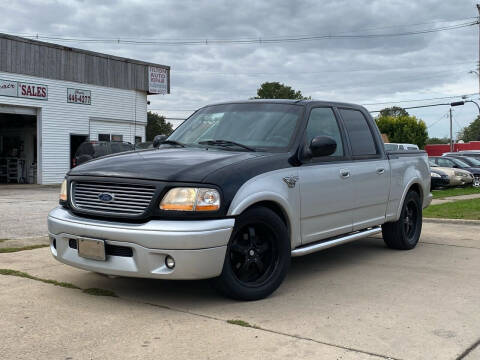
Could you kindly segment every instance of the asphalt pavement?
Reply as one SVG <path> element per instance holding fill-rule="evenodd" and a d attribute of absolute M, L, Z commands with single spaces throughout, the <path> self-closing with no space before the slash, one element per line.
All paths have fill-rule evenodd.
<path fill-rule="evenodd" d="M 53 259 L 48 248 L 0 254 L 0 269 L 4 269 L 0 281 L 0 359 L 335 359 L 480 359 L 480 241 L 478 225 L 425 223 L 420 243 L 413 251 L 398 251 L 387 249 L 379 236 L 294 259 L 288 277 L 280 289 L 267 299 L 253 302 L 237 302 L 219 296 L 210 286 L 209 281 L 165 281 L 128 278 L 112 278 L 66 266 Z M 40 228 L 24 232 L 41 236 Z"/>

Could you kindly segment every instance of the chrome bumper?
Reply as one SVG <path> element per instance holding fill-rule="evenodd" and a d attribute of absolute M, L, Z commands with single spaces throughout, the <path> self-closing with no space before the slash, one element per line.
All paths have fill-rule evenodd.
<path fill-rule="evenodd" d="M 48 217 L 48 225 L 52 254 L 57 260 L 72 266 L 91 271 L 113 275 L 150 278 L 177 279 L 199 279 L 215 277 L 221 274 L 227 245 L 234 225 L 234 219 L 206 220 L 195 221 L 185 220 L 178 221 L 160 220 L 152 220 L 146 223 L 140 224 L 113 222 L 78 217 L 61 207 L 57 207 L 51 211 Z M 132 257 L 108 255 L 106 261 L 92 260 L 80 257 L 76 249 L 69 246 L 69 240 L 84 237 L 105 240 L 105 244 L 130 247 L 133 253 Z M 172 270 L 165 266 L 165 258 L 169 255 L 175 259 L 175 266 Z"/>

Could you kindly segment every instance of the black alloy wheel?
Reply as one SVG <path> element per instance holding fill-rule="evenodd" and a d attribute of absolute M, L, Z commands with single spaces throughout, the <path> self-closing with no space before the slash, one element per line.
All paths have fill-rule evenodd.
<path fill-rule="evenodd" d="M 265 282 L 273 272 L 278 263 L 278 248 L 275 242 L 275 235 L 268 225 L 260 223 L 247 225 L 238 231 L 232 240 L 229 253 L 232 270 L 238 280 L 248 286 L 258 286 Z"/>
<path fill-rule="evenodd" d="M 290 239 L 287 227 L 281 218 L 271 209 L 264 207 L 253 207 L 237 217 L 226 251 L 222 274 L 214 280 L 215 287 L 226 296 L 241 300 L 258 300 L 266 297 L 278 288 L 286 276 L 290 263 L 291 252 Z"/>
<path fill-rule="evenodd" d="M 383 238 L 387 246 L 394 249 L 405 250 L 413 249 L 417 244 L 420 237 L 422 226 L 422 205 L 419 194 L 414 191 L 409 191 L 405 197 L 400 216 L 398 220 L 394 222 L 389 222 L 382 225 L 382 230 Z"/>

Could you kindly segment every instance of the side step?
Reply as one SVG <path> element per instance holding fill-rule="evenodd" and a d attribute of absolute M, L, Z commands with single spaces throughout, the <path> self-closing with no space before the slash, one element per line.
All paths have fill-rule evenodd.
<path fill-rule="evenodd" d="M 311 253 L 330 248 L 335 246 L 340 245 L 363 238 L 377 234 L 381 232 L 381 227 L 373 227 L 375 228 L 368 229 L 344 236 L 335 238 L 329 240 L 306 245 L 295 249 L 290 253 L 294 257 L 306 255 Z"/>

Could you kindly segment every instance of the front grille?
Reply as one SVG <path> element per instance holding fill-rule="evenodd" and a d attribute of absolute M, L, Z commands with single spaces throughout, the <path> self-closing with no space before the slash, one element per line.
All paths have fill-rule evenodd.
<path fill-rule="evenodd" d="M 155 186 L 133 184 L 111 183 L 87 182 L 73 182 L 72 187 L 72 205 L 79 210 L 98 214 L 115 215 L 126 215 L 135 216 L 142 215 L 147 209 L 155 193 Z"/>

